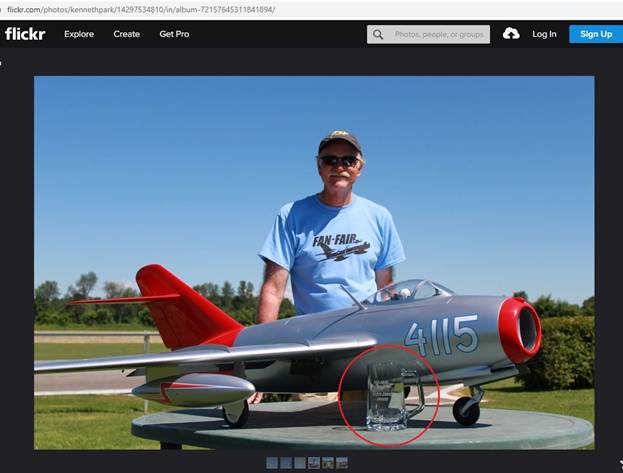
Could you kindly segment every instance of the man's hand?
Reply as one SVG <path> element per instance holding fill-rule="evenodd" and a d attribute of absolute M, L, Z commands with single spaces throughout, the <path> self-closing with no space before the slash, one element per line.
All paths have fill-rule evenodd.
<path fill-rule="evenodd" d="M 247 402 L 250 404 L 259 404 L 261 401 L 263 397 L 263 393 L 259 392 L 257 392 L 247 399 Z"/>

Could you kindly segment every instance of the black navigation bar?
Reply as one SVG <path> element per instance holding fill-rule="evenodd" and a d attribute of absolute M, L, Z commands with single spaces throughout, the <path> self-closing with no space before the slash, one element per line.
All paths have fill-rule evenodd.
<path fill-rule="evenodd" d="M 378 21 L 363 22 L 359 21 L 187 21 L 173 22 L 155 21 L 133 22 L 95 21 L 71 22 L 54 21 L 50 22 L 0 22 L 0 48 L 94 48 L 136 47 L 141 48 L 267 48 L 298 48 L 302 47 L 351 48 L 416 47 L 508 47 L 551 48 L 596 46 L 594 47 L 623 47 L 623 39 L 616 33 L 623 27 L 606 21 L 549 22 L 485 21 L 461 22 L 381 22 L 385 27 L 423 25 L 443 28 L 452 25 L 480 25 L 488 34 L 486 41 L 475 42 L 446 40 L 436 43 L 433 35 L 421 42 L 407 40 L 401 43 L 386 41 L 370 41 L 368 25 L 378 25 Z M 582 28 L 587 30 L 585 37 Z"/>

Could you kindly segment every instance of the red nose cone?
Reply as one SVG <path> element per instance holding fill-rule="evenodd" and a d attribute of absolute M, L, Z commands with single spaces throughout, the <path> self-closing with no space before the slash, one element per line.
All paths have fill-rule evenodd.
<path fill-rule="evenodd" d="M 522 363 L 534 356 L 538 352 L 541 342 L 541 327 L 539 318 L 534 308 L 523 299 L 518 297 L 505 299 L 500 309 L 498 324 L 501 343 L 504 351 L 510 360 L 515 363 Z"/>

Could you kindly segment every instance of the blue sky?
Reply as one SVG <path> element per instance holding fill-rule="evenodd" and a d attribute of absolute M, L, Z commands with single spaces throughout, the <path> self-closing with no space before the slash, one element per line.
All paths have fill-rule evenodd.
<path fill-rule="evenodd" d="M 190 284 L 250 280 L 259 289 L 263 265 L 257 255 L 280 205 L 322 190 L 314 159 L 319 140 L 333 129 L 346 129 L 358 135 L 368 162 L 354 190 L 391 210 L 408 258 L 397 267 L 397 279 L 429 278 L 465 294 L 507 294 L 524 289 L 532 299 L 543 293 L 577 303 L 594 294 L 594 85 L 592 77 L 38 77 L 35 81 L 35 286 L 46 280 L 56 280 L 64 292 L 83 272 L 94 271 L 99 276 L 98 295 L 104 281 L 132 281 L 137 270 L 144 264 L 159 262 Z"/>

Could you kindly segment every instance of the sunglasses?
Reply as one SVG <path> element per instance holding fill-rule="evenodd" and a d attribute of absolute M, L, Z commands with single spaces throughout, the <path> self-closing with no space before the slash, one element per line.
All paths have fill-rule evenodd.
<path fill-rule="evenodd" d="M 345 167 L 353 167 L 359 160 L 359 158 L 355 156 L 342 156 L 340 157 L 332 155 L 326 155 L 324 156 L 319 156 L 319 160 L 320 159 L 324 165 L 330 166 L 334 166 L 339 162 Z"/>

